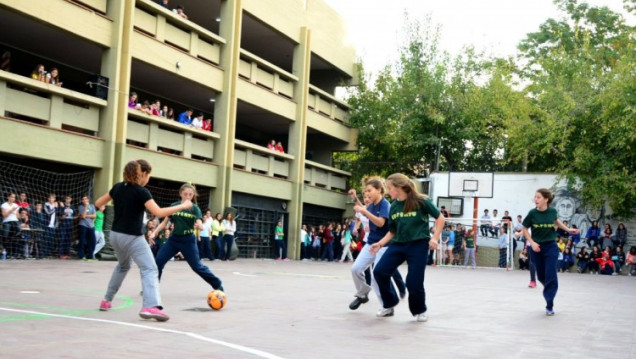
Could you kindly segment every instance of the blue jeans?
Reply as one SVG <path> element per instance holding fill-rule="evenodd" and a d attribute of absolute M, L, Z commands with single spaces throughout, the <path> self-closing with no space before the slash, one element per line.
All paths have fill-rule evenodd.
<path fill-rule="evenodd" d="M 200 259 L 207 258 L 214 261 L 214 257 L 212 253 L 210 237 L 208 237 L 200 236 L 200 244 L 199 253 Z"/>
<path fill-rule="evenodd" d="M 218 254 L 218 258 L 221 260 L 226 260 L 230 259 L 232 247 L 233 246 L 234 236 L 231 234 L 225 234 L 224 236 L 220 237 L 220 241 L 218 250 L 219 250 Z"/>
<path fill-rule="evenodd" d="M 187 235 L 171 235 L 166 243 L 162 245 L 156 258 L 156 262 L 158 270 L 158 277 L 160 280 L 165 264 L 180 251 L 188 263 L 192 270 L 215 289 L 219 289 L 222 288 L 220 279 L 211 272 L 209 268 L 201 263 L 196 242 L 196 237 L 192 234 Z"/>
<path fill-rule="evenodd" d="M 72 235 L 73 229 L 73 219 L 65 219 L 60 221 L 58 229 L 59 235 L 59 256 L 65 255 L 69 255 Z"/>
<path fill-rule="evenodd" d="M 325 260 L 327 257 L 328 255 L 328 260 L 329 262 L 333 261 L 334 255 L 333 240 L 331 243 L 325 244 L 323 253 L 321 257 L 322 260 Z"/>
<path fill-rule="evenodd" d="M 78 236 L 79 238 L 78 251 L 77 251 L 79 258 L 84 258 L 93 259 L 94 257 L 93 255 L 95 247 L 95 233 L 94 228 L 90 228 L 85 226 L 79 225 L 78 228 Z"/>
<path fill-rule="evenodd" d="M 283 240 L 275 240 L 276 250 L 275 254 L 275 258 L 280 258 L 284 259 L 287 258 L 287 254 L 285 241 Z"/>
<path fill-rule="evenodd" d="M 583 273 L 586 271 L 586 270 L 588 266 L 588 262 L 587 261 L 579 260 L 577 264 L 578 267 L 582 274 Z"/>
<path fill-rule="evenodd" d="M 373 270 L 373 274 L 379 288 L 383 303 L 384 308 L 390 308 L 396 306 L 400 300 L 391 282 L 391 278 L 396 271 L 400 264 L 406 261 L 408 266 L 408 272 L 406 276 L 406 285 L 409 294 L 408 299 L 410 312 L 414 315 L 420 314 L 427 311 L 425 300 L 424 277 L 427 262 L 429 246 L 427 238 L 415 241 L 404 243 L 395 243 L 388 246 L 386 251 Z"/>
<path fill-rule="evenodd" d="M 540 252 L 531 251 L 531 255 L 532 261 L 536 268 L 538 281 L 542 283 L 544 287 L 543 291 L 543 295 L 546 301 L 546 309 L 553 309 L 554 299 L 558 290 L 557 265 L 559 250 L 556 242 L 553 241 L 540 244 Z"/>

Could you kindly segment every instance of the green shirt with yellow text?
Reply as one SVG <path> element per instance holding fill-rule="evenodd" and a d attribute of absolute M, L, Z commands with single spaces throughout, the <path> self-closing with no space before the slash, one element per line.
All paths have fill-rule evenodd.
<path fill-rule="evenodd" d="M 200 208 L 194 203 L 191 209 L 182 210 L 171 215 L 171 219 L 174 224 L 174 229 L 172 233 L 175 235 L 186 235 L 195 233 L 194 229 L 194 225 L 197 219 L 202 219 L 202 214 Z M 176 206 L 181 204 L 180 200 L 179 202 L 175 202 L 170 206 Z"/>
<path fill-rule="evenodd" d="M 530 210 L 528 214 L 523 221 L 523 226 L 530 229 L 532 238 L 536 243 L 547 243 L 556 240 L 556 230 L 555 223 L 557 219 L 557 211 L 554 207 L 549 207 L 544 211 L 540 211 L 535 208 Z"/>
<path fill-rule="evenodd" d="M 390 243 L 402 243 L 425 239 L 430 239 L 429 215 L 435 219 L 440 216 L 440 212 L 428 197 L 420 201 L 420 207 L 407 213 L 404 213 L 404 206 L 405 202 L 396 200 L 391 203 L 388 221 L 389 225 L 389 231 L 395 234 Z"/>

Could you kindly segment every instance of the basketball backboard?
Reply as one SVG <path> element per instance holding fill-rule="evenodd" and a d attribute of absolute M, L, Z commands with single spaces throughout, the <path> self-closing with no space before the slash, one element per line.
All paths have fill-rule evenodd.
<path fill-rule="evenodd" d="M 449 172 L 448 195 L 450 197 L 488 198 L 493 198 L 494 181 L 494 172 Z"/>

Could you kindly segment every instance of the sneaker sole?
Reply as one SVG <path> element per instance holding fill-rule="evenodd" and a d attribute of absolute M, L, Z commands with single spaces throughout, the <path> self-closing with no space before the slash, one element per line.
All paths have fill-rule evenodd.
<path fill-rule="evenodd" d="M 139 316 L 144 319 L 154 319 L 160 322 L 164 322 L 169 320 L 169 317 L 166 317 L 158 315 L 146 313 L 139 313 Z"/>
<path fill-rule="evenodd" d="M 103 312 L 108 311 L 111 309 L 109 308 L 99 308 L 100 311 L 105 311 Z"/>

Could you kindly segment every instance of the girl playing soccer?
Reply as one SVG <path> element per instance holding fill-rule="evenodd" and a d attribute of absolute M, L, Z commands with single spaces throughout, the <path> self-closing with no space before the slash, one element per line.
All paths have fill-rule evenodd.
<path fill-rule="evenodd" d="M 208 267 L 202 264 L 199 257 L 196 238 L 194 234 L 194 228 L 201 230 L 203 227 L 201 209 L 194 203 L 190 208 L 184 209 L 173 214 L 169 217 L 166 216 L 162 222 L 153 232 L 150 237 L 152 240 L 167 224 L 171 218 L 175 226 L 172 233 L 165 244 L 162 245 L 156 258 L 160 280 L 165 264 L 178 253 L 180 252 L 188 263 L 192 270 L 215 289 L 223 290 L 220 279 L 213 274 Z M 190 203 L 197 195 L 195 187 L 190 184 L 183 184 L 179 191 L 181 201 L 173 203 L 176 207 L 181 203 Z"/>
<path fill-rule="evenodd" d="M 127 162 L 123 172 L 124 181 L 114 185 L 109 192 L 100 197 L 94 204 L 99 208 L 114 200 L 114 218 L 109 240 L 115 252 L 118 263 L 113 272 L 104 298 L 100 304 L 100 311 L 106 311 L 112 308 L 111 302 L 119 289 L 131 265 L 131 259 L 136 263 L 140 270 L 142 282 L 143 305 L 139 315 L 145 319 L 155 319 L 159 321 L 167 321 L 170 317 L 161 311 L 162 307 L 159 291 L 158 270 L 150 248 L 146 242 L 142 232 L 144 210 L 148 210 L 153 214 L 160 217 L 164 217 L 176 212 L 192 207 L 192 202 L 188 200 L 168 208 L 160 208 L 153 199 L 149 191 L 144 187 L 150 179 L 151 167 L 149 163 L 144 160 Z"/>
<path fill-rule="evenodd" d="M 544 285 L 543 295 L 546 301 L 546 315 L 551 316 L 555 314 L 553 309 L 554 301 L 558 288 L 557 269 L 557 261 L 559 254 L 559 249 L 556 242 L 556 234 L 557 227 L 569 233 L 574 234 L 579 233 L 578 229 L 571 229 L 564 225 L 557 217 L 557 211 L 554 207 L 549 207 L 555 197 L 549 189 L 542 188 L 537 190 L 534 197 L 534 201 L 536 208 L 530 210 L 528 214 L 523 221 L 523 234 L 532 250 L 530 252 L 531 260 L 536 269 L 538 281 Z M 528 229 L 533 230 L 531 234 Z"/>
<path fill-rule="evenodd" d="M 376 253 L 386 246 L 385 253 L 375 267 L 373 273 L 382 296 L 383 306 L 376 315 L 380 317 L 392 316 L 399 299 L 390 281 L 392 274 L 406 260 L 408 267 L 408 272 L 405 283 L 409 293 L 409 309 L 418 322 L 423 322 L 428 320 L 425 300 L 424 277 L 429 249 L 436 249 L 445 221 L 444 217 L 428 197 L 419 193 L 414 184 L 408 177 L 397 172 L 387 178 L 389 193 L 394 200 L 391 206 L 388 221 L 388 233 L 379 241 L 371 246 L 371 253 Z M 429 214 L 435 219 L 433 236 L 431 239 L 428 218 Z"/>

